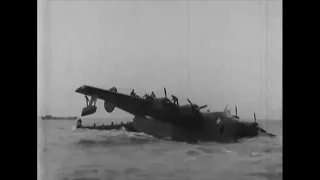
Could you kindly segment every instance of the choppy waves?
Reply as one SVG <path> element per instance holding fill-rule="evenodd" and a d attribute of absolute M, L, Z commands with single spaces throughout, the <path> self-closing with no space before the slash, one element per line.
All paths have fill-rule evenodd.
<path fill-rule="evenodd" d="M 138 144 L 151 143 L 159 140 L 155 138 L 146 134 L 142 133 L 127 132 L 123 130 L 102 131 L 98 131 L 94 130 L 91 134 L 81 138 L 74 143 L 78 145 L 89 146 L 102 146 L 123 145 L 134 145 Z"/>
<path fill-rule="evenodd" d="M 249 139 L 244 139 L 239 142 L 224 144 L 211 142 L 207 143 L 190 144 L 160 139 L 141 133 L 127 132 L 123 130 L 104 131 L 92 130 L 72 130 L 71 128 L 61 124 L 50 129 L 50 131 L 46 131 L 46 151 L 43 151 L 43 156 L 44 179 L 75 180 L 85 179 L 89 180 L 98 179 L 135 179 L 139 180 L 148 179 L 190 179 L 194 180 L 199 179 L 224 179 L 228 180 L 237 179 L 282 179 L 282 136 L 277 136 L 276 138 L 260 137 Z"/>

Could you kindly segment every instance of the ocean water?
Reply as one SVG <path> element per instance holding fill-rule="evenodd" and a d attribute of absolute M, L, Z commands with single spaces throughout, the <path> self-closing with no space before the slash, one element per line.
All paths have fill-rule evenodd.
<path fill-rule="evenodd" d="M 276 121 L 260 122 L 259 124 L 278 136 L 273 139 L 266 137 L 260 137 L 242 140 L 240 142 L 228 144 L 213 143 L 208 143 L 190 144 L 157 139 L 142 133 L 131 133 L 123 130 L 115 131 L 81 130 L 74 129 L 76 121 L 65 121 L 61 120 L 43 121 L 38 118 L 38 179 L 45 180 L 151 180 L 238 180 L 265 179 L 282 179 L 282 121 Z M 82 124 L 93 124 L 94 122 L 98 124 L 110 124 L 110 120 L 89 119 L 84 119 Z M 121 120 L 114 120 L 115 123 L 120 123 Z M 130 121 L 130 119 L 124 119 L 123 122 Z"/>

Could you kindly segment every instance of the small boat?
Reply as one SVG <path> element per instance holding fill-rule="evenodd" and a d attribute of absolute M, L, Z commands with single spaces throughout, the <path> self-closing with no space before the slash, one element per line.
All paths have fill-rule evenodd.
<path fill-rule="evenodd" d="M 87 126 L 77 125 L 77 129 L 86 129 L 103 130 L 119 130 L 123 128 L 124 128 L 128 131 L 134 132 L 138 132 L 137 131 L 134 127 L 132 122 L 129 122 L 125 124 L 121 123 L 123 124 L 106 125 L 101 125 L 97 126 L 93 125 L 91 126 Z"/>

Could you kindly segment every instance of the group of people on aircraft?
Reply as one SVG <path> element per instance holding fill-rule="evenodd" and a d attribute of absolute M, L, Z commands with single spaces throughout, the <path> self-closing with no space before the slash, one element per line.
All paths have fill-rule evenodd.
<path fill-rule="evenodd" d="M 77 126 L 76 124 L 77 128 L 83 127 L 82 126 L 82 121 L 80 117 L 77 122 Z M 95 122 L 93 125 L 93 127 L 97 127 Z M 111 122 L 111 126 L 114 126 L 114 124 L 115 123 Z M 120 123 L 123 127 L 124 123 L 123 122 Z M 102 124 L 101 127 L 104 127 L 106 125 Z M 128 122 L 127 123 L 128 125 Z"/>
<path fill-rule="evenodd" d="M 150 95 L 146 94 L 143 96 L 143 98 L 148 99 L 156 99 L 155 93 L 152 91 L 152 93 Z M 135 97 L 139 97 L 134 91 L 134 89 L 133 89 L 130 94 L 130 95 Z"/>
<path fill-rule="evenodd" d="M 146 93 L 143 97 L 143 98 L 147 99 L 151 99 L 152 100 L 156 99 L 156 97 L 153 91 L 152 92 L 150 95 Z"/>
<path fill-rule="evenodd" d="M 155 93 L 152 91 L 150 95 L 146 93 L 143 97 L 145 99 L 156 99 Z M 172 99 L 172 102 L 177 105 L 179 106 L 179 102 L 177 97 L 173 95 L 171 95 Z M 130 94 L 130 95 L 136 97 L 140 97 L 135 93 L 134 89 L 133 89 Z"/>

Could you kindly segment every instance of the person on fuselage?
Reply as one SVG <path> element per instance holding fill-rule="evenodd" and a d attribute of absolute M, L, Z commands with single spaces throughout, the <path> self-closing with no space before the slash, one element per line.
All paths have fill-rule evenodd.
<path fill-rule="evenodd" d="M 134 89 L 133 89 L 130 94 L 132 96 L 136 96 L 136 93 L 134 91 Z"/>
<path fill-rule="evenodd" d="M 156 99 L 156 97 L 153 91 L 152 92 L 150 96 L 154 99 Z"/>
<path fill-rule="evenodd" d="M 179 106 L 178 98 L 176 96 L 172 95 L 172 99 L 173 103 Z"/>
<path fill-rule="evenodd" d="M 146 94 L 145 93 L 145 97 L 144 95 L 145 99 L 152 100 L 154 99 L 154 97 L 150 95 Z"/>
<path fill-rule="evenodd" d="M 146 94 L 142 97 L 145 99 L 147 99 L 149 95 L 147 94 Z"/>
<path fill-rule="evenodd" d="M 112 126 L 115 124 L 112 122 L 111 125 Z"/>

